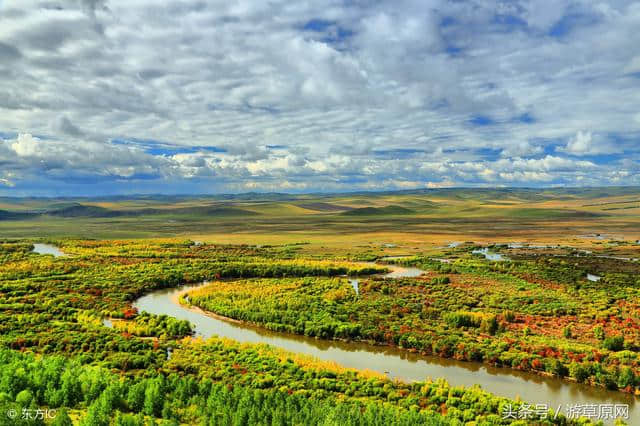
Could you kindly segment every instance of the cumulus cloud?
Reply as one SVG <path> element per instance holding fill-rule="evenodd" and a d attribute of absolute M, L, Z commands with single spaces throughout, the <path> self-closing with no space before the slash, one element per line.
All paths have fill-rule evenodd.
<path fill-rule="evenodd" d="M 172 0 L 160 3 L 149 0 L 3 0 L 0 13 L 6 18 L 0 28 L 0 147 L 3 185 L 12 181 L 15 190 L 29 191 L 25 183 L 55 179 L 58 190 L 73 192 L 77 181 L 93 182 L 95 192 L 129 190 L 142 181 L 155 192 L 169 188 L 213 188 L 220 191 L 258 189 L 318 190 L 381 189 L 454 182 L 458 185 L 495 184 L 637 184 L 638 169 L 621 167 L 620 160 L 640 156 L 639 80 L 640 7 L 630 1 L 470 1 L 460 2 L 407 0 L 369 3 L 328 0 L 316 2 Z M 139 141 L 163 141 L 164 151 Z"/>
<path fill-rule="evenodd" d="M 37 156 L 39 152 L 38 145 L 39 140 L 35 138 L 30 134 L 20 134 L 15 141 L 12 142 L 10 146 L 12 148 L 16 155 L 20 157 Z"/>
<path fill-rule="evenodd" d="M 7 156 L 4 160 L 4 168 L 18 171 L 22 175 L 50 177 L 64 181 L 68 176 L 74 179 L 80 176 L 99 176 L 110 179 L 119 178 L 131 178 L 136 176 L 159 177 L 171 173 L 173 165 L 163 157 L 150 155 L 130 147 L 84 141 L 80 144 L 39 138 L 27 133 L 20 134 L 13 140 L 3 141 L 0 145 Z"/>
<path fill-rule="evenodd" d="M 516 141 L 502 150 L 501 155 L 503 157 L 526 157 L 540 154 L 543 152 L 543 148 L 541 146 L 533 144 L 529 141 Z"/>
<path fill-rule="evenodd" d="M 619 153 L 623 151 L 614 144 L 601 137 L 597 138 L 590 131 L 578 131 L 574 137 L 570 138 L 565 147 L 558 148 L 558 151 L 580 156 Z"/>
<path fill-rule="evenodd" d="M 592 153 L 594 148 L 592 143 L 593 141 L 592 133 L 579 131 L 567 144 L 565 151 L 574 154 L 583 155 Z"/>

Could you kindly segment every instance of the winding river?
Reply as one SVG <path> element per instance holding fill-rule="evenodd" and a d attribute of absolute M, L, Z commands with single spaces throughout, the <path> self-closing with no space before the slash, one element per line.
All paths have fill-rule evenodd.
<path fill-rule="evenodd" d="M 568 406 L 579 404 L 629 404 L 629 424 L 640 424 L 640 413 L 636 406 L 634 397 L 622 393 L 504 368 L 498 368 L 480 364 L 415 354 L 396 348 L 353 342 L 329 341 L 267 330 L 256 326 L 228 320 L 205 312 L 199 309 L 185 307 L 178 302 L 179 296 L 208 283 L 155 291 L 138 299 L 133 305 L 140 310 L 159 315 L 164 314 L 188 321 L 195 325 L 196 335 L 205 338 L 213 336 L 227 337 L 242 342 L 265 343 L 291 351 L 310 355 L 322 360 L 333 361 L 346 367 L 371 370 L 386 374 L 390 378 L 408 381 L 421 381 L 427 378 L 444 378 L 452 385 L 471 386 L 478 383 L 486 390 L 497 395 L 512 398 L 518 397 L 532 404 L 545 404 L 554 410 L 560 407 L 565 414 Z M 396 278 L 418 276 L 423 272 L 415 268 L 392 267 L 392 271 L 386 276 Z"/>

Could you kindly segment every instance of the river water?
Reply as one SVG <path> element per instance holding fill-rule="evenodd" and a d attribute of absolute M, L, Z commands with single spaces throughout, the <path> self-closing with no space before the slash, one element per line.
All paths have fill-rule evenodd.
<path fill-rule="evenodd" d="M 589 281 L 596 282 L 600 281 L 601 278 L 602 277 L 594 274 L 589 274 L 591 273 L 587 274 L 587 278 Z"/>
<path fill-rule="evenodd" d="M 488 248 L 483 248 L 481 249 L 477 249 L 472 251 L 472 254 L 480 254 L 484 256 L 487 260 L 494 261 L 504 261 L 508 259 L 502 255 L 498 253 L 491 252 Z"/>
<path fill-rule="evenodd" d="M 50 254 L 54 256 L 54 257 L 58 257 L 65 256 L 65 255 L 58 247 L 48 244 L 37 243 L 33 244 L 34 247 L 33 252 L 40 254 Z"/>
<path fill-rule="evenodd" d="M 178 303 L 178 296 L 185 292 L 208 284 L 195 285 L 155 291 L 138 299 L 133 305 L 140 310 L 159 315 L 164 314 L 188 321 L 195 325 L 196 335 L 206 338 L 213 336 L 226 337 L 242 342 L 265 343 L 293 352 L 307 354 L 323 360 L 333 361 L 350 368 L 373 370 L 385 374 L 391 378 L 407 381 L 421 381 L 427 378 L 444 378 L 454 386 L 462 385 L 468 387 L 478 383 L 484 389 L 497 395 L 512 398 L 518 397 L 532 404 L 544 404 L 553 409 L 561 408 L 561 412 L 566 413 L 567 407 L 577 404 L 629 404 L 629 424 L 640 424 L 640 414 L 636 408 L 634 397 L 622 393 L 504 368 L 497 368 L 481 364 L 419 355 L 396 348 L 352 342 L 328 341 L 290 334 L 270 331 L 253 325 L 234 322 L 215 317 L 197 309 L 190 309 Z M 412 268 L 394 268 L 388 277 L 416 276 L 423 272 Z"/>

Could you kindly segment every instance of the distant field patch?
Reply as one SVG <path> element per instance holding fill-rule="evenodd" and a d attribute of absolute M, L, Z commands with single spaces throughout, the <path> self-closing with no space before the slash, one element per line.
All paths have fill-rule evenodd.
<path fill-rule="evenodd" d="M 254 211 L 235 207 L 217 206 L 206 206 L 204 207 L 193 207 L 177 209 L 172 212 L 160 211 L 155 211 L 155 213 L 160 213 L 165 214 L 169 213 L 174 214 L 200 215 L 205 216 L 255 216 L 260 214 Z"/>
<path fill-rule="evenodd" d="M 575 218 L 589 218 L 602 216 L 602 214 L 587 211 L 571 210 L 550 209 L 532 208 L 523 208 L 519 209 L 510 210 L 508 214 L 512 217 L 522 218 L 543 219 Z"/>
<path fill-rule="evenodd" d="M 328 203 L 319 202 L 315 203 L 310 203 L 300 204 L 297 206 L 310 210 L 328 212 L 334 212 L 350 210 L 353 208 L 351 207 L 344 206 Z"/>
<path fill-rule="evenodd" d="M 112 217 L 121 216 L 122 212 L 115 210 L 111 210 L 96 206 L 76 204 L 61 206 L 55 206 L 59 208 L 46 211 L 46 215 L 61 217 Z"/>
<path fill-rule="evenodd" d="M 406 215 L 414 213 L 414 211 L 400 206 L 394 205 L 388 205 L 390 206 L 375 208 L 377 207 L 370 207 L 358 208 L 347 211 L 341 214 L 348 216 L 363 216 L 386 215 Z"/>

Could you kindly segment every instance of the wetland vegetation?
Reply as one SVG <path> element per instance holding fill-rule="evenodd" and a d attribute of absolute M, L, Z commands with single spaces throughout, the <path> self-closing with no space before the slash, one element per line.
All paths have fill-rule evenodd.
<path fill-rule="evenodd" d="M 363 203 L 364 196 L 251 200 L 178 200 L 170 205 L 157 200 L 78 201 L 101 209 L 72 208 L 73 218 L 49 214 L 44 200 L 2 201 L 8 212 L 0 223 L 0 403 L 4 411 L 46 407 L 58 410 L 54 424 L 258 424 L 508 424 L 515 420 L 503 417 L 505 406 L 522 407 L 517 394 L 497 396 L 477 387 L 456 387 L 437 377 L 416 382 L 392 380 L 381 371 L 362 371 L 266 345 L 243 343 L 220 337 L 194 338 L 194 325 L 187 320 L 136 309 L 136 300 L 146 294 L 187 284 L 209 283 L 184 293 L 178 302 L 275 332 L 315 339 L 388 345 L 413 356 L 427 356 L 531 373 L 628 394 L 632 409 L 640 386 L 640 324 L 638 320 L 640 263 L 638 218 L 633 209 L 603 210 L 634 196 L 623 191 L 613 199 L 596 194 L 510 192 L 500 195 L 509 205 L 490 203 L 495 193 L 439 192 L 411 194 L 373 194 Z M 545 412 L 537 421 L 549 424 L 588 422 Z M 228 208 L 255 212 L 240 218 L 220 213 Z M 387 274 L 400 266 L 422 273 L 409 276 Z M 560 211 L 553 222 L 534 209 Z M 457 226 L 453 211 L 470 220 Z M 102 210 L 146 212 L 113 215 Z M 484 257 L 486 253 L 500 255 L 500 262 Z M 489 230 L 475 229 L 481 223 L 493 224 Z M 256 227 L 248 234 L 241 222 Z M 358 277 L 357 293 L 349 277 Z M 148 231 L 139 232 L 145 221 L 150 225 Z M 46 248 L 47 243 L 57 247 L 61 253 Z M 205 230 L 192 231 L 206 221 Z M 164 238 L 145 238 L 149 232 Z M 25 425 L 45 422 L 31 419 Z"/>

